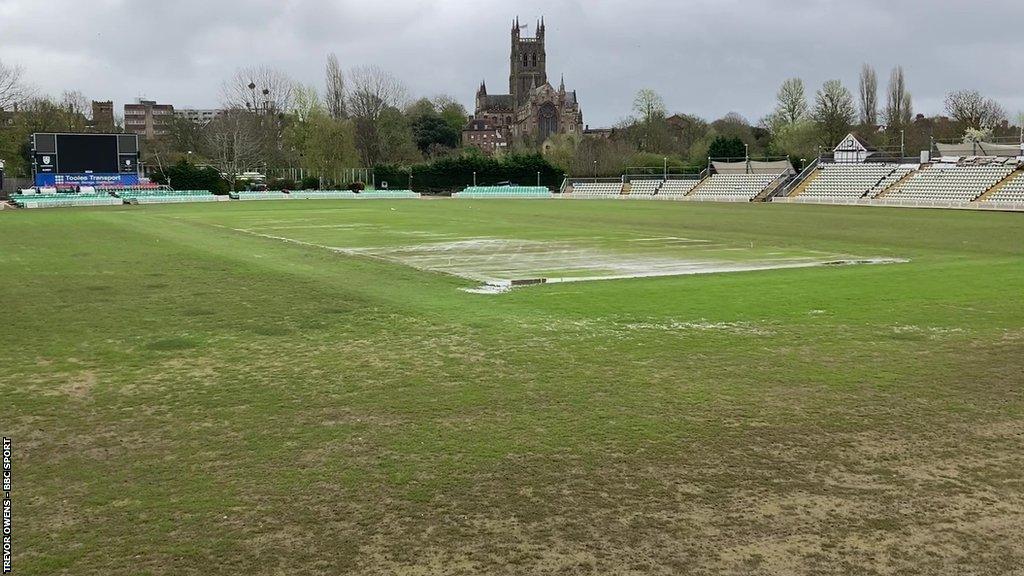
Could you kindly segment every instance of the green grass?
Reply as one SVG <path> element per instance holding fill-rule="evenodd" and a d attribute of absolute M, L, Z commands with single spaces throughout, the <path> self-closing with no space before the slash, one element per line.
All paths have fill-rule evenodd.
<path fill-rule="evenodd" d="M 0 212 L 0 289 L 7 300 L 0 316 L 0 429 L 15 440 L 15 574 L 728 574 L 1010 574 L 1024 563 L 1024 225 L 1021 214 L 790 205 L 593 201 L 282 201 L 278 202 Z M 396 247 L 439 239 L 490 237 L 577 244 L 617 254 L 691 254 L 675 247 L 644 248 L 629 239 L 666 236 L 709 240 L 734 259 L 813 253 L 907 258 L 904 264 L 809 268 L 545 285 L 490 296 L 465 293 L 475 281 L 321 247 Z"/>

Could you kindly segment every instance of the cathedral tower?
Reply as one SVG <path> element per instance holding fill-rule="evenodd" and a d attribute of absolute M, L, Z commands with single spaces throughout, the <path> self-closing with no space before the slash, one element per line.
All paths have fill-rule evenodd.
<path fill-rule="evenodd" d="M 535 37 L 525 37 L 521 35 L 521 27 L 517 17 L 513 24 L 511 38 L 509 89 L 516 106 L 520 106 L 528 101 L 530 91 L 535 87 L 543 86 L 547 83 L 545 43 L 545 27 L 543 17 L 537 24 Z"/>

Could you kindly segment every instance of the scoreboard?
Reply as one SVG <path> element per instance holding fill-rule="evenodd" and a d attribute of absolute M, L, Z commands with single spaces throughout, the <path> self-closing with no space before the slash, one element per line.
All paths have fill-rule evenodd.
<path fill-rule="evenodd" d="M 139 149 L 138 136 L 133 134 L 40 133 L 32 134 L 33 171 L 36 186 L 77 185 L 93 186 L 98 185 L 133 185 L 138 183 L 138 171 Z"/>

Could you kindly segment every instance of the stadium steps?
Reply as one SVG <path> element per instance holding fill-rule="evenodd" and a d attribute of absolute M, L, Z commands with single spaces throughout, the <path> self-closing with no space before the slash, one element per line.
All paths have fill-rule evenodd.
<path fill-rule="evenodd" d="M 791 180 L 794 176 L 785 177 L 785 175 L 779 176 L 779 177 L 751 199 L 751 202 L 764 202 L 768 201 L 768 198 L 783 186 Z"/>
<path fill-rule="evenodd" d="M 880 199 L 882 198 L 891 191 L 895 190 L 902 186 L 905 182 L 921 170 L 925 168 L 923 164 L 918 170 L 913 170 L 898 180 L 894 182 L 874 196 L 873 199 Z"/>
<path fill-rule="evenodd" d="M 798 196 L 801 194 L 820 176 L 821 170 L 820 168 L 816 168 L 807 178 L 806 177 L 789 196 L 792 197 Z"/>
<path fill-rule="evenodd" d="M 705 185 L 705 183 L 709 181 L 712 176 L 709 174 L 688 192 L 685 196 L 692 196 Z"/>
<path fill-rule="evenodd" d="M 1018 169 L 1012 172 L 1005 178 L 997 183 L 987 190 L 974 200 L 975 202 L 986 201 L 991 196 L 1008 185 L 1012 181 L 1019 176 L 1024 175 L 1024 171 Z"/>

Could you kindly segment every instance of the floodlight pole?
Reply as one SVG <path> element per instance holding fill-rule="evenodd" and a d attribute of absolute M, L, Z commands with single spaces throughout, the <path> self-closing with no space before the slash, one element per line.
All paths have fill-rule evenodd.
<path fill-rule="evenodd" d="M 663 157 L 663 180 L 667 180 L 667 157 Z"/>
<path fill-rule="evenodd" d="M 472 175 L 473 179 L 473 186 L 476 187 L 477 185 L 477 175 L 476 171 L 473 171 Z"/>
<path fill-rule="evenodd" d="M 541 173 L 539 170 L 537 173 L 537 186 L 540 187 L 541 185 Z"/>
<path fill-rule="evenodd" d="M 901 129 L 901 159 L 906 157 L 905 150 L 905 129 Z"/>
<path fill-rule="evenodd" d="M 593 160 L 593 175 L 596 182 L 597 176 L 597 164 L 598 164 L 597 160 Z"/>

